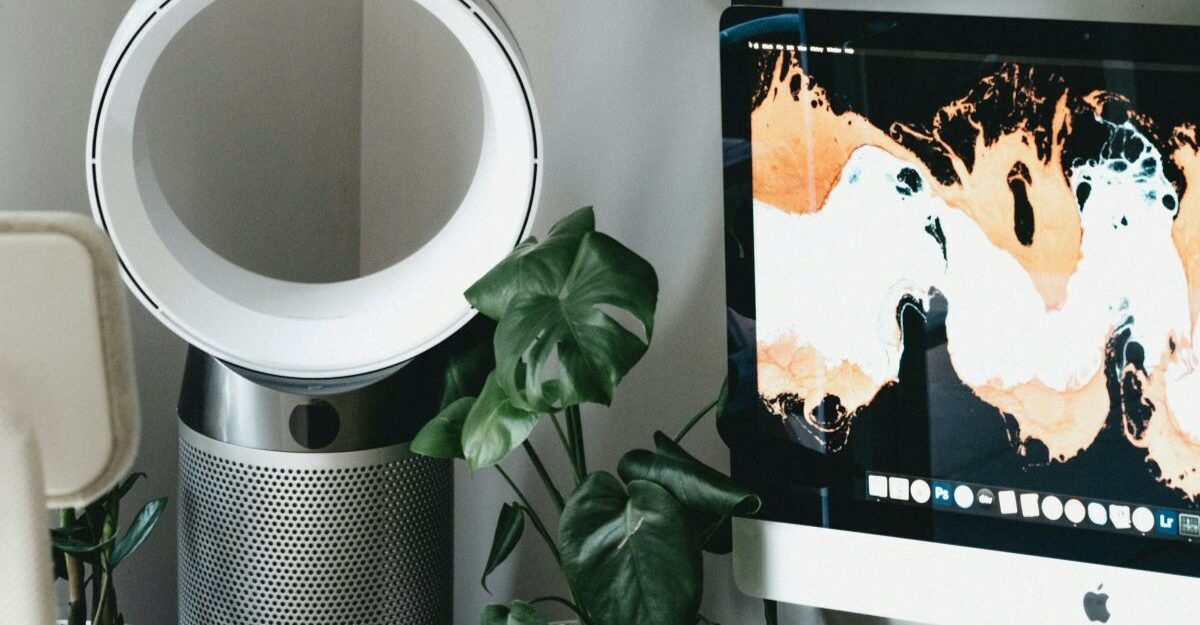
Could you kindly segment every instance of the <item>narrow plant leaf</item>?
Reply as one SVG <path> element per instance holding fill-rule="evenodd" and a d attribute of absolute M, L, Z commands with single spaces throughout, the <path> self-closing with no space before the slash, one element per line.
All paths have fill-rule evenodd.
<path fill-rule="evenodd" d="M 568 501 L 560 522 L 560 545 L 564 571 L 580 605 L 593 619 L 596 625 L 620 625 L 636 623 L 653 623 L 657 625 L 693 625 L 697 620 L 702 584 L 701 552 L 685 509 L 667 490 L 648 480 L 635 480 L 624 486 L 612 474 L 597 472 L 585 479 Z"/>
<path fill-rule="evenodd" d="M 513 298 L 522 293 L 553 295 L 558 293 L 569 272 L 581 239 L 585 234 L 594 231 L 595 220 L 592 207 L 585 207 L 560 220 L 549 232 L 543 243 L 531 237 L 520 244 L 512 253 L 467 290 L 466 297 L 475 308 L 491 319 L 500 320 Z"/>
<path fill-rule="evenodd" d="M 717 418 L 720 419 L 725 413 L 728 405 L 730 388 L 729 387 L 729 380 L 727 376 L 722 385 L 718 395 L 717 404 L 715 408 L 715 413 Z"/>
<path fill-rule="evenodd" d="M 525 601 L 513 601 L 507 606 L 493 604 L 485 607 L 481 616 L 481 625 L 548 625 L 547 621 L 539 614 L 534 606 Z"/>
<path fill-rule="evenodd" d="M 64 580 L 68 578 L 67 568 L 66 563 L 65 552 L 55 548 L 51 549 L 54 574 L 55 574 L 55 579 L 62 579 Z"/>
<path fill-rule="evenodd" d="M 523 509 L 516 503 L 503 505 L 497 524 L 492 544 L 486 565 L 481 580 L 481 584 L 486 591 L 491 592 L 487 585 L 487 577 L 501 564 L 507 559 L 519 542 L 522 536 L 525 524 L 525 515 Z"/>
<path fill-rule="evenodd" d="M 51 538 L 52 546 L 56 549 L 63 552 L 72 554 L 81 555 L 96 552 L 111 542 L 111 540 L 100 543 L 75 539 L 67 537 L 52 531 Z"/>
<path fill-rule="evenodd" d="M 778 625 L 778 606 L 777 602 L 767 599 L 763 599 L 764 613 L 764 619 L 767 625 Z"/>
<path fill-rule="evenodd" d="M 729 520 L 733 514 L 754 514 L 761 506 L 761 499 L 720 472 L 704 464 L 689 454 L 664 433 L 656 432 L 654 436 L 656 451 L 634 450 L 625 454 L 618 465 L 618 473 L 627 483 L 637 480 L 649 480 L 662 486 L 678 499 L 689 512 L 699 536 L 705 540 L 704 549 L 716 553 L 727 553 L 731 545 L 731 527 Z"/>
<path fill-rule="evenodd" d="M 80 561 L 90 565 L 98 564 L 101 549 L 112 543 L 114 539 L 98 542 L 91 534 L 87 527 L 81 523 L 70 527 L 51 528 L 51 537 L 52 551 L 55 555 L 56 563 L 60 556 L 68 553 Z"/>
<path fill-rule="evenodd" d="M 462 446 L 463 454 L 472 470 L 490 466 L 500 463 L 514 449 L 527 439 L 539 420 L 538 414 L 514 406 L 505 392 L 500 387 L 493 373 L 488 379 L 479 398 L 475 401 L 465 419 L 462 434 Z"/>
<path fill-rule="evenodd" d="M 145 473 L 138 472 L 130 475 L 118 486 L 115 492 L 115 496 L 118 501 L 124 498 L 128 494 L 139 479 L 142 479 L 147 477 Z"/>
<path fill-rule="evenodd" d="M 512 298 L 496 329 L 495 344 L 498 379 L 517 406 L 543 413 L 588 402 L 610 404 L 616 386 L 647 350 L 653 331 L 659 281 L 651 264 L 607 235 L 592 232 L 583 236 L 567 277 L 557 292 L 524 289 Z M 625 327 L 613 314 L 625 315 L 640 325 L 641 335 Z"/>
<path fill-rule="evenodd" d="M 167 505 L 167 498 L 163 497 L 152 501 L 146 504 L 134 519 L 127 531 L 116 544 L 110 557 L 109 568 L 114 569 L 127 557 L 137 550 L 146 541 L 165 510 Z"/>
<path fill-rule="evenodd" d="M 460 459 L 464 457 L 462 447 L 462 435 L 464 423 L 471 408 L 476 400 L 472 397 L 464 397 L 456 400 L 447 406 L 421 429 L 410 444 L 410 450 L 414 453 L 438 459 Z"/>

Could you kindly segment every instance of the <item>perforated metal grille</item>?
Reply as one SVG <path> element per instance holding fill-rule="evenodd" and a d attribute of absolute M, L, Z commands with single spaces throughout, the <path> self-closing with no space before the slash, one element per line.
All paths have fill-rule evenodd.
<path fill-rule="evenodd" d="M 339 469 L 295 469 L 278 466 L 258 466 L 215 456 L 180 440 L 179 550 L 180 625 L 409 625 L 450 624 L 452 607 L 452 474 L 448 464 L 413 455 L 390 463 Z"/>

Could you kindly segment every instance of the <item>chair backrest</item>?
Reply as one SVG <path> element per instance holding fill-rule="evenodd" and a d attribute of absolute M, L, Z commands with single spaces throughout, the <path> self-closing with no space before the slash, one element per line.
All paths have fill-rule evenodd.
<path fill-rule="evenodd" d="M 33 623 L 51 623 L 52 607 L 49 589 L 52 578 L 49 556 L 50 551 L 46 521 L 44 488 L 40 458 L 31 429 L 6 410 L 0 410 L 0 478 L 0 526 L 5 544 L 9 546 L 0 562 L 0 609 L 13 616 L 14 622 Z"/>
<path fill-rule="evenodd" d="M 11 623 L 53 623 L 52 578 L 46 508 L 82 507 L 108 491 L 130 470 L 137 448 L 140 425 L 125 295 L 109 240 L 88 218 L 67 213 L 0 213 L 0 534 L 8 547 L 0 560 L 0 614 Z"/>

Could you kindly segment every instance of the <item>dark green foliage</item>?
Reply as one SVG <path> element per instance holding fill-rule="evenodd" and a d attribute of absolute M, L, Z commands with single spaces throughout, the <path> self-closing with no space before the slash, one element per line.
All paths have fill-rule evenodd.
<path fill-rule="evenodd" d="M 684 451 L 677 442 L 706 415 L 724 405 L 725 391 L 684 426 L 675 440 L 657 433 L 654 450 L 632 450 L 621 459 L 618 478 L 609 473 L 587 471 L 581 404 L 610 405 L 618 385 L 648 350 L 653 333 L 659 282 L 652 265 L 611 237 L 596 231 L 593 211 L 585 207 L 553 226 L 543 242 L 531 237 L 469 289 L 465 296 L 482 314 L 496 322 L 488 355 L 494 354 L 494 370 L 479 372 L 480 358 L 452 358 L 446 386 L 456 390 L 443 398 L 442 411 L 416 436 L 411 449 L 428 457 L 465 459 L 472 469 L 496 467 L 521 501 L 503 506 L 481 583 L 512 553 L 529 521 L 563 571 L 571 593 L 571 600 L 555 597 L 485 607 L 483 625 L 546 625 L 534 605 L 548 600 L 568 609 L 585 625 L 691 625 L 703 620 L 697 612 L 703 591 L 702 551 L 728 552 L 730 539 L 729 520 L 734 514 L 752 514 L 760 507 L 758 498 Z M 560 516 L 556 535 L 501 464 L 518 448 L 523 448 Z M 528 437 L 540 423 L 550 421 L 574 479 L 574 492 L 561 491 Z M 487 378 L 480 386 L 450 381 Z"/>

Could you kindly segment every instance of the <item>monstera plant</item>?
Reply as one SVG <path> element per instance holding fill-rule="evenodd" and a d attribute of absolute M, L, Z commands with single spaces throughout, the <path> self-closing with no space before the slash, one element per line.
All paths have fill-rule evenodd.
<path fill-rule="evenodd" d="M 531 525 L 563 572 L 570 597 L 552 596 L 483 608 L 483 625 L 546 625 L 539 607 L 551 602 L 569 608 L 583 625 L 692 625 L 705 619 L 698 614 L 703 586 L 702 552 L 728 553 L 730 546 L 730 517 L 755 512 L 760 504 L 757 497 L 687 453 L 679 444 L 691 428 L 722 404 L 723 392 L 672 436 L 655 432 L 652 448 L 626 452 L 613 473 L 588 467 L 582 410 L 584 404 L 610 405 L 619 383 L 647 351 L 653 334 L 658 288 L 657 274 L 648 262 L 612 238 L 595 230 L 593 210 L 586 207 L 558 222 L 541 242 L 530 237 L 465 293 L 471 304 L 493 322 L 491 337 L 453 359 L 447 371 L 442 410 L 411 443 L 414 451 L 431 457 L 464 460 L 472 470 L 495 469 L 511 487 L 516 499 L 501 508 L 481 584 L 512 552 Z M 519 450 L 538 474 L 554 510 L 538 510 L 501 465 Z M 553 476 L 529 438 L 536 427 L 552 428 L 571 475 Z"/>

